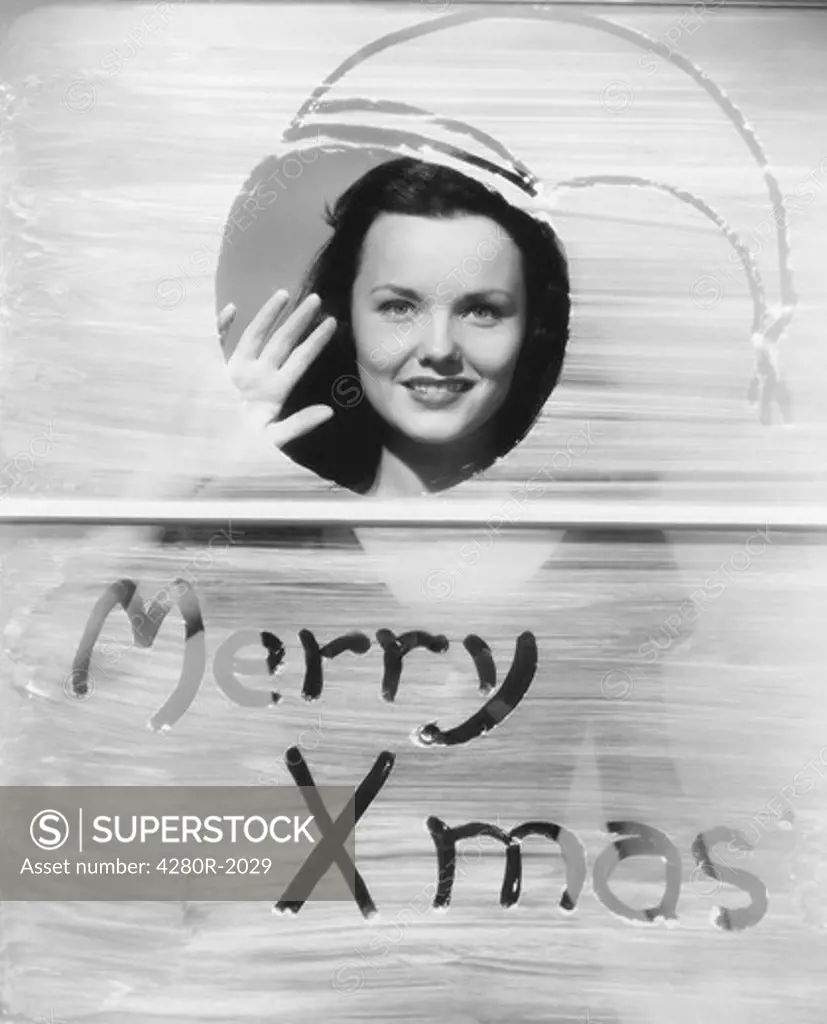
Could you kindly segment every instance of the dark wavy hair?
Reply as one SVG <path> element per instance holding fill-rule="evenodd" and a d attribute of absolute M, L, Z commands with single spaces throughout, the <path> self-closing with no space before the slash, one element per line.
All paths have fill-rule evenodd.
<path fill-rule="evenodd" d="M 495 191 L 453 169 L 413 158 L 399 158 L 377 165 L 352 184 L 325 213 L 333 234 L 313 260 L 291 308 L 315 291 L 323 302 L 314 327 L 330 314 L 339 321 L 335 335 L 294 388 L 282 410 L 282 419 L 313 403 L 332 406 L 335 415 L 320 427 L 284 446 L 286 455 L 324 478 L 362 494 L 372 487 L 388 425 L 363 397 L 350 319 L 352 289 L 358 272 L 364 238 L 375 219 L 385 212 L 437 218 L 476 214 L 490 218 L 509 234 L 521 252 L 527 300 L 526 329 L 508 396 L 485 429 L 492 440 L 458 475 L 436 481 L 435 489 L 445 489 L 483 469 L 508 452 L 526 435 L 559 379 L 567 343 L 570 309 L 568 266 L 563 248 L 551 226 L 514 207 Z"/>

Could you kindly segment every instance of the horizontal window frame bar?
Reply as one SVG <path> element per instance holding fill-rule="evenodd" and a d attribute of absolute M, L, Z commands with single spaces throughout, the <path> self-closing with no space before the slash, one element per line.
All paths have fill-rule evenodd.
<path fill-rule="evenodd" d="M 332 527 L 422 528 L 542 529 L 625 529 L 656 528 L 672 530 L 746 530 L 764 528 L 787 532 L 827 532 L 827 507 L 816 505 L 776 505 L 680 502 L 533 499 L 526 494 L 521 501 L 515 497 L 448 499 L 437 496 L 414 499 L 348 498 L 182 501 L 118 499 L 10 499 L 0 502 L 0 526 L 214 526 Z"/>

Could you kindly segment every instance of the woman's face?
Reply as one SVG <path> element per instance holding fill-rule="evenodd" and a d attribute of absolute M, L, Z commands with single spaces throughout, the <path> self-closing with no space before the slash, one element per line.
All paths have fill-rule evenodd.
<path fill-rule="evenodd" d="M 492 219 L 475 215 L 436 218 L 383 213 L 374 221 L 365 238 L 351 302 L 352 325 L 361 382 L 369 401 L 386 422 L 411 440 L 444 444 L 467 436 L 490 419 L 506 400 L 525 332 L 526 300 L 521 253 L 509 235 Z"/>

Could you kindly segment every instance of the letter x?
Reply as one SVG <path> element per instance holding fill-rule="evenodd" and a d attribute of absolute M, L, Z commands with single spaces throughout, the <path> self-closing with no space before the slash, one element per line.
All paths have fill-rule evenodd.
<path fill-rule="evenodd" d="M 370 806 L 389 776 L 396 757 L 386 750 L 381 753 L 338 818 L 333 822 L 319 794 L 309 769 L 298 747 L 292 747 L 285 755 L 286 764 L 297 786 L 301 787 L 306 804 L 314 816 L 323 839 L 311 852 L 274 908 L 278 911 L 298 914 L 306 899 L 297 897 L 298 892 L 310 894 L 334 861 L 339 868 L 363 916 L 369 918 L 378 911 L 366 885 L 344 845 L 355 826 Z"/>

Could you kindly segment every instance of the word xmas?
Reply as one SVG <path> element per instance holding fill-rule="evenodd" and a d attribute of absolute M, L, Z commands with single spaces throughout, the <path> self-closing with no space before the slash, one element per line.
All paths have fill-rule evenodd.
<path fill-rule="evenodd" d="M 108 586 L 93 609 L 81 639 L 69 677 L 73 694 L 81 698 L 89 693 L 89 671 L 94 648 L 107 617 L 116 607 L 122 607 L 130 620 L 134 643 L 143 648 L 152 647 L 160 627 L 174 602 L 179 605 L 185 624 L 185 650 L 180 677 L 175 690 L 149 721 L 154 730 L 169 728 L 190 708 L 199 689 L 206 666 L 206 645 L 203 619 L 194 589 L 183 579 L 176 580 L 177 599 L 152 600 L 146 609 L 133 579 L 120 579 Z M 477 738 L 506 718 L 524 697 L 536 674 L 538 655 L 535 637 L 528 631 L 517 637 L 515 654 L 505 680 L 486 703 L 460 725 L 444 731 L 434 722 L 420 727 L 415 734 L 418 742 L 424 745 L 456 746 Z M 243 628 L 225 640 L 216 651 L 213 668 L 217 685 L 232 702 L 245 707 L 265 707 L 279 702 L 281 694 L 243 686 L 237 675 L 261 676 L 261 661 L 236 657 L 242 647 L 261 644 L 265 648 L 267 670 L 272 677 L 285 657 L 283 641 L 270 632 Z M 375 637 L 383 651 L 382 698 L 392 703 L 399 688 L 404 656 L 418 647 L 439 655 L 449 648 L 447 637 L 413 629 L 398 636 L 388 629 L 379 629 Z M 362 632 L 347 633 L 320 646 L 313 633 L 305 629 L 298 634 L 305 653 L 306 666 L 302 693 L 307 702 L 319 699 L 323 688 L 323 659 L 333 659 L 345 652 L 362 655 L 371 648 L 371 640 Z M 497 672 L 490 646 L 478 636 L 470 633 L 463 642 L 476 667 L 481 694 L 487 694 L 497 687 Z"/>
<path fill-rule="evenodd" d="M 682 877 L 681 854 L 664 832 L 636 821 L 607 822 L 608 833 L 620 837 L 598 856 L 592 870 L 593 889 L 598 899 L 615 915 L 632 922 L 676 921 Z M 335 861 L 364 917 L 369 918 L 378 911 L 367 886 L 343 844 L 363 816 L 391 774 L 395 759 L 392 753 L 383 750 L 335 823 L 331 820 L 300 750 L 295 746 L 286 752 L 286 764 L 316 821 L 322 836 L 275 907 L 277 911 L 299 913 L 305 901 L 296 894 L 310 892 Z M 456 870 L 457 846 L 461 841 L 486 836 L 499 841 L 505 849 L 505 871 L 500 893 L 501 907 L 516 905 L 522 891 L 521 844 L 530 837 L 544 838 L 559 845 L 565 868 L 565 886 L 558 905 L 563 912 L 574 913 L 588 873 L 586 849 L 575 833 L 553 822 L 529 821 L 507 831 L 484 821 L 452 827 L 432 815 L 426 825 L 436 848 L 438 879 L 431 907 L 447 908 L 450 903 Z M 734 931 L 757 925 L 767 912 L 768 898 L 764 884 L 752 873 L 714 863 L 709 852 L 717 845 L 726 842 L 744 851 L 753 848 L 741 833 L 727 827 L 717 827 L 698 835 L 691 846 L 694 859 L 702 873 L 720 884 L 727 883 L 746 892 L 752 901 L 744 908 L 716 908 L 712 922 L 721 930 Z M 609 877 L 623 860 L 636 856 L 658 857 L 665 862 L 665 891 L 658 906 L 637 910 L 622 902 L 609 888 Z"/>

